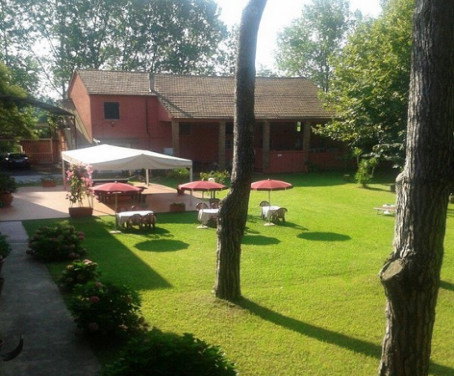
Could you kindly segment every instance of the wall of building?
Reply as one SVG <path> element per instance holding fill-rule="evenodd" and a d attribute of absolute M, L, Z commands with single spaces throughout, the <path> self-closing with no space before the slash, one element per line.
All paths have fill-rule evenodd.
<path fill-rule="evenodd" d="M 78 76 L 76 76 L 68 92 L 68 96 L 72 101 L 74 105 L 77 110 L 79 117 L 83 124 L 90 138 L 94 137 L 93 136 L 92 129 L 92 116 L 90 103 L 90 99 L 88 95 L 87 91 L 84 85 Z"/>

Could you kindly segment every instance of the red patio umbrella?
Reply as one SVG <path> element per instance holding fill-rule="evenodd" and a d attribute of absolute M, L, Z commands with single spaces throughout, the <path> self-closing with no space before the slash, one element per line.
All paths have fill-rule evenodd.
<path fill-rule="evenodd" d="M 115 212 L 117 212 L 117 198 L 118 194 L 131 192 L 138 192 L 142 191 L 142 188 L 136 187 L 130 184 L 123 183 L 119 182 L 109 182 L 101 185 L 92 187 L 93 192 L 96 194 L 102 192 L 116 195 L 115 196 Z"/>
<path fill-rule="evenodd" d="M 251 189 L 259 191 L 268 191 L 268 201 L 271 205 L 270 200 L 270 193 L 271 191 L 280 190 L 284 190 L 293 188 L 292 184 L 283 181 L 270 179 L 265 179 L 267 180 L 262 180 L 251 183 Z"/>
<path fill-rule="evenodd" d="M 213 181 L 197 180 L 199 181 L 194 181 L 182 184 L 178 186 L 178 189 L 181 190 L 199 191 L 206 192 L 213 192 L 222 190 L 228 188 L 224 185 Z"/>

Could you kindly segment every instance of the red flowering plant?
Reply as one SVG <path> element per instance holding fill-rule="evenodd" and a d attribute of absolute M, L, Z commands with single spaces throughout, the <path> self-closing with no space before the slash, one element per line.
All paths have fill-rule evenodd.
<path fill-rule="evenodd" d="M 27 251 L 28 254 L 38 259 L 46 261 L 59 261 L 80 259 L 82 257 L 86 254 L 86 249 L 81 245 L 85 237 L 83 232 L 77 230 L 71 225 L 63 223 L 52 226 L 41 226 L 29 239 L 29 248 Z"/>
<path fill-rule="evenodd" d="M 98 280 L 99 276 L 98 268 L 98 264 L 88 259 L 82 260 L 78 259 L 69 264 L 68 264 L 62 272 L 59 281 L 59 286 L 65 289 L 70 291 L 78 284 L 85 284 L 91 281 Z"/>
<path fill-rule="evenodd" d="M 69 188 L 69 193 L 67 194 L 67 198 L 71 203 L 71 207 L 76 203 L 83 207 L 83 199 L 92 195 L 90 188 L 92 185 L 92 170 L 91 166 L 83 164 L 71 164 L 66 172 L 66 177 L 65 181 Z"/>
<path fill-rule="evenodd" d="M 91 337 L 100 338 L 108 338 L 127 339 L 132 335 L 142 333 L 148 329 L 148 326 L 140 313 L 140 298 L 137 292 L 126 286 L 109 283 L 102 283 L 99 281 L 91 281 L 82 285 L 78 284 L 74 287 L 72 297 L 69 306 L 78 328 Z"/>

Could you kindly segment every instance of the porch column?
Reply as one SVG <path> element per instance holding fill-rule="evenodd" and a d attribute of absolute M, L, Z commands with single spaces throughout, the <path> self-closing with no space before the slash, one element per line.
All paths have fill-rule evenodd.
<path fill-rule="evenodd" d="M 172 121 L 172 141 L 173 155 L 177 157 L 181 156 L 180 155 L 179 144 L 179 123 L 180 122 Z"/>
<path fill-rule="evenodd" d="M 262 170 L 265 171 L 268 169 L 269 165 L 270 140 L 270 122 L 266 120 L 263 124 L 262 145 Z"/>
<path fill-rule="evenodd" d="M 306 172 L 307 172 L 309 160 L 310 145 L 311 129 L 311 123 L 306 122 L 303 126 L 303 142 L 302 146 L 303 154 L 303 160 Z"/>
<path fill-rule="evenodd" d="M 225 170 L 225 140 L 226 122 L 222 120 L 219 124 L 218 137 L 218 162 L 219 170 L 221 171 Z"/>

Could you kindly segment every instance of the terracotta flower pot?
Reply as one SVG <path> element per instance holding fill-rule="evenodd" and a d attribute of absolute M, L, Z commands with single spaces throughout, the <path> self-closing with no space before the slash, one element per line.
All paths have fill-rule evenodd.
<path fill-rule="evenodd" d="M 52 180 L 42 180 L 41 183 L 42 187 L 56 187 L 56 182 Z"/>
<path fill-rule="evenodd" d="M 171 203 L 169 208 L 170 212 L 184 212 L 185 210 L 185 204 L 183 203 Z"/>
<path fill-rule="evenodd" d="M 12 200 L 13 202 L 13 197 L 12 193 L 0 193 L 0 207 L 7 207 L 11 206 Z"/>
<path fill-rule="evenodd" d="M 93 214 L 93 208 L 91 207 L 70 207 L 69 210 L 70 217 L 73 218 L 91 217 Z"/>

